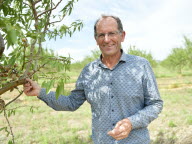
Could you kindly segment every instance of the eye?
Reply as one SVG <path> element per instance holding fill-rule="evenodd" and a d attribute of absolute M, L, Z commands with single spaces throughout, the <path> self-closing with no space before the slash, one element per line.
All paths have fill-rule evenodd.
<path fill-rule="evenodd" d="M 108 35 L 111 36 L 115 36 L 117 34 L 114 32 L 109 32 Z"/>
<path fill-rule="evenodd" d="M 102 38 L 106 36 L 104 35 L 106 34 L 102 33 L 97 36 L 100 38 Z"/>

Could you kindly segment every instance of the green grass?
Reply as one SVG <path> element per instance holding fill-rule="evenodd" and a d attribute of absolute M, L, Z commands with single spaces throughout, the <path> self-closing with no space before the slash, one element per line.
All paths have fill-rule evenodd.
<path fill-rule="evenodd" d="M 30 111 L 30 107 L 26 107 L 20 108 L 16 111 L 16 114 L 10 117 L 11 125 L 13 126 L 13 130 L 15 134 L 15 139 L 16 143 L 21 144 L 19 143 L 26 144 L 32 143 L 45 144 L 54 144 L 52 143 L 61 144 L 73 143 L 76 144 L 86 144 L 91 143 L 90 137 L 91 133 L 91 115 L 89 103 L 85 103 L 78 111 L 74 112 L 58 112 L 48 107 L 42 102 L 38 100 L 34 97 L 33 98 L 25 97 L 23 101 L 19 103 L 17 103 L 12 107 L 17 107 L 23 105 L 34 106 L 39 108 L 34 110 L 33 114 Z M 7 138 L 4 131 L 1 131 L 0 134 L 3 137 L 0 139 L 0 143 L 5 143 L 11 138 L 10 136 Z M 1 117 L 0 128 L 6 125 L 5 119 Z"/>
<path fill-rule="evenodd" d="M 177 127 L 177 126 L 173 121 L 169 121 L 169 122 L 168 126 L 171 127 Z"/>

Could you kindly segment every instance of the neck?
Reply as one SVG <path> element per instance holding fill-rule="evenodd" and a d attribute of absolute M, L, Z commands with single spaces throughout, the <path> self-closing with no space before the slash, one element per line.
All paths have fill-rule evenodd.
<path fill-rule="evenodd" d="M 121 56 L 121 51 L 119 51 L 119 52 L 115 54 L 110 56 L 102 55 L 102 63 L 106 65 L 109 69 L 112 69 L 118 62 Z"/>

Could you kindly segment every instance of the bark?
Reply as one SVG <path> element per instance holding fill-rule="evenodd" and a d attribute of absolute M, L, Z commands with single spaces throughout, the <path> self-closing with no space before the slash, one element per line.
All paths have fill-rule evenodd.
<path fill-rule="evenodd" d="M 5 48 L 4 41 L 2 35 L 0 33 L 0 60 L 1 58 Z"/>
<path fill-rule="evenodd" d="M 26 83 L 26 82 L 25 78 L 21 79 L 20 79 L 16 81 L 14 81 L 8 84 L 4 87 L 0 89 L 0 95 L 8 91 L 9 90 L 11 90 L 16 87 L 25 83 Z"/>

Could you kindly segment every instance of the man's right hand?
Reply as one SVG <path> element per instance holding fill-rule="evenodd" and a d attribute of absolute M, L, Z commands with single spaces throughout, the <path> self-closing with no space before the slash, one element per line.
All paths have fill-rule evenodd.
<path fill-rule="evenodd" d="M 23 86 L 24 92 L 27 96 L 38 96 L 40 92 L 41 88 L 38 84 L 30 79 L 26 79 L 27 83 L 26 82 Z"/>

